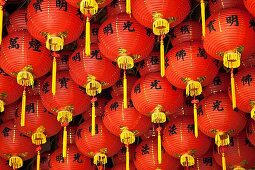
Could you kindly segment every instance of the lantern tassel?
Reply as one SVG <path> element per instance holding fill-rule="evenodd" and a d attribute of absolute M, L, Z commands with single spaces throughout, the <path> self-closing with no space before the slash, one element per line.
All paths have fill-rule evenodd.
<path fill-rule="evenodd" d="M 164 51 L 164 44 L 163 37 L 162 35 L 160 42 L 160 58 L 161 72 L 161 77 L 164 77 L 165 75 L 165 66 Z"/>
<path fill-rule="evenodd" d="M 158 164 L 161 164 L 162 162 L 162 145 L 161 142 L 162 144 L 161 139 L 161 133 L 160 132 L 161 128 L 158 128 Z"/>
<path fill-rule="evenodd" d="M 3 7 L 1 4 L 0 9 L 0 45 L 2 42 L 2 35 L 3 21 Z"/>
<path fill-rule="evenodd" d="M 235 82 L 234 78 L 233 69 L 231 69 L 231 86 L 232 100 L 232 106 L 234 110 L 236 107 L 236 101 L 235 86 Z"/>
<path fill-rule="evenodd" d="M 131 0 L 126 0 L 126 13 L 130 15 L 131 13 Z"/>
<path fill-rule="evenodd" d="M 130 146 L 126 145 L 126 170 L 129 170 L 130 168 L 129 161 L 130 163 L 129 158 L 130 160 L 129 151 L 129 147 Z"/>
<path fill-rule="evenodd" d="M 5 105 L 4 101 L 0 99 L 0 112 L 4 112 L 4 105 Z"/>
<path fill-rule="evenodd" d="M 96 118 L 95 109 L 95 103 L 93 100 L 92 105 L 92 128 L 91 132 L 92 136 L 95 136 L 95 116 Z"/>
<path fill-rule="evenodd" d="M 37 170 L 40 170 L 40 151 L 37 151 Z"/>
<path fill-rule="evenodd" d="M 123 95 L 124 109 L 128 108 L 127 107 L 127 81 L 126 74 L 126 70 L 124 70 L 123 81 Z"/>
<path fill-rule="evenodd" d="M 204 0 L 201 0 L 201 5 L 200 3 L 201 7 L 201 11 L 202 25 L 202 34 L 204 38 L 205 36 L 205 5 Z"/>
<path fill-rule="evenodd" d="M 226 164 L 225 153 L 222 153 L 222 170 L 226 170 Z"/>
<path fill-rule="evenodd" d="M 63 157 L 66 157 L 67 155 L 67 130 L 65 125 L 63 133 Z"/>
<path fill-rule="evenodd" d="M 194 109 L 193 107 L 194 111 L 194 124 L 195 136 L 197 139 L 198 135 L 198 126 L 197 113 L 197 105 L 198 104 L 194 103 Z"/>
<path fill-rule="evenodd" d="M 56 57 L 53 58 L 52 74 L 52 94 L 55 95 L 56 93 L 56 78 L 57 66 Z"/>
<path fill-rule="evenodd" d="M 91 53 L 90 48 L 90 42 L 91 44 L 90 37 L 90 19 L 91 18 L 87 17 L 86 22 L 86 33 L 85 48 L 85 52 L 86 56 L 90 56 L 90 51 Z"/>
<path fill-rule="evenodd" d="M 22 98 L 22 103 L 21 118 L 21 123 L 20 121 L 21 127 L 23 127 L 25 126 L 25 119 L 26 105 L 26 91 L 24 88 Z"/>
<path fill-rule="evenodd" d="M 11 156 L 13 157 L 9 158 L 9 166 L 13 168 L 13 169 L 17 169 L 22 167 L 23 165 L 23 160 L 18 156 Z"/>

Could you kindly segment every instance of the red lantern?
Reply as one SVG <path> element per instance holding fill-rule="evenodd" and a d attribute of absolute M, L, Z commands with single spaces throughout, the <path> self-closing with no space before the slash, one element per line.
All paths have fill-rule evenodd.
<path fill-rule="evenodd" d="M 232 138 L 231 138 L 230 142 L 230 146 L 221 148 L 220 153 L 225 156 L 226 161 L 226 167 L 229 169 L 248 169 L 254 167 L 255 163 L 255 157 L 253 156 L 255 149 L 255 148 L 249 141 L 246 136 L 246 134 L 244 130 L 243 132 L 239 134 L 239 135 Z M 224 167 L 225 165 L 222 165 L 221 156 L 218 152 L 217 148 L 216 147 L 213 154 L 215 159 L 218 164 Z"/>
<path fill-rule="evenodd" d="M 90 100 L 88 96 L 84 93 L 84 89 L 83 88 L 78 86 L 71 78 L 68 72 L 66 71 L 60 71 L 62 72 L 58 72 L 57 78 L 58 82 L 56 87 L 57 91 L 55 95 L 54 95 L 48 90 L 52 88 L 50 83 L 51 77 L 50 75 L 44 82 L 41 89 L 41 96 L 43 104 L 48 111 L 53 113 L 53 114 L 57 115 L 57 119 L 61 124 L 64 128 L 63 139 L 63 155 L 65 158 L 66 154 L 65 149 L 67 142 L 67 135 L 66 126 L 68 126 L 69 122 L 71 122 L 73 117 L 84 112 L 84 111 L 88 109 L 90 102 Z"/>
<path fill-rule="evenodd" d="M 120 149 L 118 153 L 113 156 L 112 159 L 114 165 L 124 164 L 126 168 L 126 164 L 123 163 L 126 163 L 126 147 L 123 145 L 121 149 Z M 131 156 L 130 157 L 130 167 L 132 167 L 133 160 L 135 153 L 136 145 L 130 145 L 129 147 L 129 151 Z"/>
<path fill-rule="evenodd" d="M 30 138 L 26 136 L 19 131 L 17 130 L 16 126 L 12 120 L 0 125 L 0 131 L 2 132 L 0 136 L 1 145 L 0 150 L 0 156 L 8 160 L 9 160 L 9 164 L 13 169 L 17 169 L 23 166 L 23 161 L 31 158 L 35 156 L 36 154 L 35 150 L 35 146 L 31 143 Z"/>
<path fill-rule="evenodd" d="M 75 145 L 68 145 L 67 152 L 67 157 L 62 157 L 62 148 L 59 148 L 56 150 L 51 154 L 50 169 L 53 170 L 68 170 L 72 169 L 79 170 L 85 170 L 83 169 L 90 170 L 94 170 L 93 164 L 92 166 L 89 158 L 81 154 Z"/>
<path fill-rule="evenodd" d="M 9 166 L 7 161 L 1 158 L 0 159 L 0 164 L 1 170 L 12 170 Z"/>
<path fill-rule="evenodd" d="M 6 106 L 5 105 L 5 109 L 3 113 L 1 113 L 1 118 L 3 122 L 6 122 L 10 120 L 14 120 L 17 115 L 18 111 L 18 106 L 20 102 L 19 100 L 15 102 Z"/>
<path fill-rule="evenodd" d="M 125 170 L 126 168 L 126 164 L 124 163 L 120 163 L 122 164 L 118 164 L 114 165 L 114 167 L 110 170 Z M 136 168 L 133 162 L 131 162 L 130 165 L 129 170 L 136 170 Z"/>
<path fill-rule="evenodd" d="M 243 0 L 243 2 L 248 11 L 254 16 L 255 16 L 255 4 L 253 0 Z"/>
<path fill-rule="evenodd" d="M 201 41 L 201 36 L 202 28 L 200 23 L 196 21 L 186 21 L 188 22 L 183 22 L 174 28 L 171 33 L 171 41 L 173 46 L 175 46 L 184 42 L 197 41 Z"/>
<path fill-rule="evenodd" d="M 68 146 L 70 144 L 75 144 L 75 138 L 78 126 L 68 126 L 67 129 L 67 142 Z M 57 146 L 60 147 L 63 145 L 63 131 L 62 131 L 58 133 L 57 137 L 58 141 Z"/>
<path fill-rule="evenodd" d="M 209 10 L 211 15 L 212 15 L 221 11 L 222 10 L 230 8 L 235 8 L 244 9 L 244 4 L 242 0 L 216 0 L 212 1 L 209 1 Z"/>
<path fill-rule="evenodd" d="M 49 170 L 50 168 L 50 156 L 51 154 L 46 152 L 41 155 L 40 164 L 40 170 Z M 35 163 L 32 170 L 38 170 L 35 168 L 37 168 L 36 164 Z"/>
<path fill-rule="evenodd" d="M 190 116 L 183 116 L 175 119 L 169 122 L 165 127 L 163 133 L 163 146 L 168 154 L 174 157 L 179 158 L 180 158 L 181 165 L 186 167 L 193 166 L 195 163 L 195 157 L 199 157 L 205 154 L 208 150 L 211 144 L 211 139 L 204 135 L 205 134 L 201 134 L 197 137 L 195 137 L 194 132 L 194 127 L 193 118 Z"/>
<path fill-rule="evenodd" d="M 4 110 L 4 105 L 7 105 L 13 103 L 19 99 L 22 95 L 22 87 L 17 84 L 15 79 L 6 74 L 0 67 L 0 112 L 3 112 Z M 0 58 L 2 58 L 1 56 Z"/>
<path fill-rule="evenodd" d="M 7 26 L 7 30 L 8 34 L 11 34 L 17 31 L 24 30 L 28 29 L 27 28 L 26 23 L 26 9 L 24 9 L 22 8 L 17 10 L 9 16 L 9 18 Z"/>
<path fill-rule="evenodd" d="M 104 110 L 106 109 L 104 109 L 108 101 L 106 98 L 97 98 L 97 100 L 95 102 L 95 109 L 96 117 L 102 117 L 104 114 Z M 83 118 L 85 121 L 91 118 L 92 114 L 92 104 L 89 109 L 82 114 Z"/>
<path fill-rule="evenodd" d="M 94 159 L 93 163 L 100 167 L 101 167 L 107 163 L 107 157 L 110 157 L 117 153 L 121 147 L 121 143 L 119 140 L 119 138 L 110 133 L 104 126 L 102 121 L 101 118 L 96 118 L 96 133 L 93 137 L 91 134 L 91 128 L 92 128 L 91 124 L 91 120 L 88 120 L 79 126 L 76 134 L 76 138 L 75 141 L 78 148 L 81 153 L 89 157 L 95 158 Z"/>
<path fill-rule="evenodd" d="M 143 60 L 139 62 L 138 66 L 138 70 L 141 76 L 145 76 L 147 74 L 154 72 L 159 72 L 160 70 L 160 53 L 155 51 L 154 51 L 148 56 L 150 57 L 148 57 Z"/>
<path fill-rule="evenodd" d="M 137 146 L 136 151 L 134 158 L 134 162 L 137 169 L 138 170 L 153 170 L 157 169 L 166 170 L 173 169 L 177 169 L 179 165 L 177 159 L 175 159 L 169 156 L 165 151 L 164 149 L 162 152 L 162 163 L 160 164 L 158 164 L 157 157 L 158 149 L 157 142 L 157 138 L 153 137 L 143 141 Z"/>
<path fill-rule="evenodd" d="M 107 4 L 107 16 L 109 17 L 120 14 L 121 13 L 125 13 L 126 11 L 126 0 L 116 0 L 112 1 L 108 6 Z"/>

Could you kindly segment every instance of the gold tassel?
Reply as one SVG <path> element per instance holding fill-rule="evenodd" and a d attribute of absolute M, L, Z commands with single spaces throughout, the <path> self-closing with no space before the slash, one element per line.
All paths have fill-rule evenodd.
<path fill-rule="evenodd" d="M 164 45 L 163 36 L 161 36 L 160 45 L 160 57 L 161 71 L 161 77 L 164 77 L 165 75 L 165 66 L 164 51 Z"/>
<path fill-rule="evenodd" d="M 91 132 L 92 136 L 95 136 L 95 116 L 96 118 L 95 109 L 95 103 L 93 100 L 92 105 L 92 128 Z"/>
<path fill-rule="evenodd" d="M 40 151 L 37 151 L 37 170 L 40 170 Z"/>
<path fill-rule="evenodd" d="M 129 154 L 129 147 L 130 146 L 126 145 L 126 170 L 129 170 L 130 169 L 129 162 L 130 157 Z"/>
<path fill-rule="evenodd" d="M 3 7 L 1 4 L 0 9 L 0 45 L 2 42 L 2 35 L 3 21 Z"/>
<path fill-rule="evenodd" d="M 197 106 L 195 102 L 194 105 L 194 126 L 195 136 L 197 139 L 198 135 L 198 126 L 197 113 Z"/>
<path fill-rule="evenodd" d="M 67 155 L 67 130 L 65 125 L 63 133 L 63 157 L 66 157 Z"/>
<path fill-rule="evenodd" d="M 255 105 L 254 105 L 251 111 L 251 117 L 254 121 L 255 119 Z"/>
<path fill-rule="evenodd" d="M 234 110 L 236 107 L 236 101 L 235 86 L 235 82 L 234 78 L 233 69 L 231 69 L 231 87 L 232 101 L 232 106 Z"/>
<path fill-rule="evenodd" d="M 201 0 L 201 11 L 202 25 L 202 34 L 204 38 L 205 36 L 205 5 L 204 0 Z"/>
<path fill-rule="evenodd" d="M 21 123 L 20 121 L 21 127 L 25 126 L 25 120 L 26 106 L 26 91 L 24 88 L 22 98 L 22 103 L 21 118 Z"/>
<path fill-rule="evenodd" d="M 13 169 L 17 169 L 22 167 L 23 165 L 23 160 L 18 156 L 12 156 L 9 160 L 9 166 L 13 168 Z"/>
<path fill-rule="evenodd" d="M 183 154 L 182 156 L 181 154 L 180 161 L 181 165 L 184 166 L 189 166 L 187 167 L 192 166 L 195 164 L 195 160 L 194 157 L 188 154 Z"/>
<path fill-rule="evenodd" d="M 226 170 L 226 164 L 225 153 L 222 153 L 222 170 Z"/>
<path fill-rule="evenodd" d="M 126 0 L 126 13 L 130 15 L 131 13 L 131 0 Z"/>
<path fill-rule="evenodd" d="M 102 153 L 98 153 L 94 155 L 93 162 L 95 165 L 99 165 L 97 164 L 103 165 L 107 164 L 107 158 L 106 154 Z"/>
<path fill-rule="evenodd" d="M 124 70 L 123 81 L 123 97 L 124 109 L 128 108 L 127 107 L 127 81 L 126 74 L 126 70 Z"/>
<path fill-rule="evenodd" d="M 91 18 L 87 17 L 86 22 L 86 33 L 85 48 L 85 52 L 86 56 L 90 56 L 91 51 L 90 50 L 90 42 L 91 44 L 90 35 L 90 19 Z"/>
<path fill-rule="evenodd" d="M 52 94 L 55 95 L 56 93 L 56 78 L 57 66 L 56 57 L 53 57 L 52 73 Z"/>
<path fill-rule="evenodd" d="M 161 164 L 162 162 L 162 151 L 161 138 L 161 134 L 159 129 L 158 131 L 158 164 Z"/>
<path fill-rule="evenodd" d="M 0 112 L 4 112 L 4 108 L 5 102 L 2 100 L 0 100 Z"/>

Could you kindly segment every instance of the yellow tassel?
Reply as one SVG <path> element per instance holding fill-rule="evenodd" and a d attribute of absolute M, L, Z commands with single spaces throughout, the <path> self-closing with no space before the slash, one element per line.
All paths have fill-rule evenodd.
<path fill-rule="evenodd" d="M 230 140 L 229 135 L 221 132 L 217 132 L 215 138 L 215 143 L 218 147 L 222 146 L 226 146 L 230 144 Z"/>
<path fill-rule="evenodd" d="M 159 130 L 158 132 L 158 164 L 161 164 L 162 162 L 162 149 L 161 146 L 162 148 L 161 141 L 161 135 Z"/>
<path fill-rule="evenodd" d="M 4 108 L 5 102 L 2 100 L 0 100 L 0 112 L 4 112 Z"/>
<path fill-rule="evenodd" d="M 222 153 L 222 170 L 226 170 L 226 164 L 225 153 Z"/>
<path fill-rule="evenodd" d="M 57 65 L 56 59 L 54 56 L 53 60 L 52 73 L 52 94 L 55 95 L 56 93 L 56 79 Z"/>
<path fill-rule="evenodd" d="M 195 102 L 194 105 L 194 126 L 195 136 L 197 139 L 198 135 L 198 126 L 197 113 L 197 106 Z"/>
<path fill-rule="evenodd" d="M 189 96 L 197 96 L 201 94 L 202 92 L 202 86 L 200 82 L 198 81 L 190 80 L 187 82 L 186 89 L 186 95 Z"/>
<path fill-rule="evenodd" d="M 17 169 L 22 167 L 23 165 L 23 160 L 18 156 L 12 156 L 9 160 L 9 166 L 13 168 L 13 169 Z"/>
<path fill-rule="evenodd" d="M 131 13 L 131 0 L 126 0 L 126 13 L 130 15 Z"/>
<path fill-rule="evenodd" d="M 92 132 L 91 130 L 92 136 L 95 136 L 95 116 L 96 118 L 95 109 L 95 102 L 92 102 Z"/>
<path fill-rule="evenodd" d="M 232 106 L 234 110 L 236 107 L 236 101 L 235 86 L 235 82 L 234 78 L 233 69 L 231 69 L 231 87 L 232 101 Z"/>
<path fill-rule="evenodd" d="M 130 169 L 129 162 L 130 157 L 129 154 L 129 147 L 127 144 L 126 149 L 126 170 L 129 170 Z"/>
<path fill-rule="evenodd" d="M 255 119 L 255 105 L 254 105 L 251 111 L 251 117 L 254 121 Z"/>
<path fill-rule="evenodd" d="M 123 82 L 123 97 L 124 109 L 128 108 L 127 107 L 127 83 L 126 72 L 124 69 Z"/>
<path fill-rule="evenodd" d="M 33 69 L 31 65 L 29 65 L 25 67 L 21 70 L 23 71 L 18 72 L 17 77 L 17 83 L 22 86 L 33 86 L 34 82 L 34 78 L 32 73 Z"/>
<path fill-rule="evenodd" d="M 37 151 L 37 170 L 40 170 L 40 151 Z"/>
<path fill-rule="evenodd" d="M 107 158 L 106 154 L 102 153 L 98 153 L 94 155 L 93 162 L 95 165 L 99 165 L 97 164 L 103 165 L 107 164 Z"/>
<path fill-rule="evenodd" d="M 66 127 L 64 127 L 63 136 L 63 157 L 66 157 L 67 155 L 67 131 Z"/>
<path fill-rule="evenodd" d="M 183 154 L 180 158 L 180 162 L 182 166 L 193 166 L 195 164 L 195 160 L 194 157 L 188 154 Z"/>
<path fill-rule="evenodd" d="M 26 90 L 24 89 L 22 97 L 22 103 L 21 118 L 21 122 L 20 123 L 22 127 L 25 126 L 25 119 L 26 105 Z"/>
<path fill-rule="evenodd" d="M 205 5 L 204 0 L 201 0 L 201 11 L 202 25 L 202 34 L 204 38 L 205 36 Z"/>
<path fill-rule="evenodd" d="M 164 42 L 162 37 L 161 36 L 160 45 L 160 57 L 161 71 L 161 77 L 164 77 L 165 75 L 165 66 L 164 51 Z"/>
<path fill-rule="evenodd" d="M 0 6 L 0 45 L 2 42 L 2 35 L 3 21 L 3 6 Z"/>
<path fill-rule="evenodd" d="M 36 145 L 41 145 L 46 143 L 46 135 L 44 134 L 45 130 L 46 129 L 42 126 L 41 126 L 37 128 L 36 132 L 32 134 L 31 139 L 32 139 L 32 143 Z"/>
<path fill-rule="evenodd" d="M 91 44 L 90 37 L 90 21 L 89 17 L 87 17 L 86 22 L 86 33 L 85 48 L 85 52 L 86 56 L 90 56 L 90 51 L 91 53 L 90 48 L 90 42 Z"/>

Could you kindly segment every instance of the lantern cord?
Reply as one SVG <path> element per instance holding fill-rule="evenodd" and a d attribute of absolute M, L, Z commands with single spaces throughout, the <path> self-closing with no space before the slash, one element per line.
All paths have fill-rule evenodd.
<path fill-rule="evenodd" d="M 26 90 L 24 86 L 24 88 L 22 97 L 22 101 L 21 116 L 21 123 L 20 121 L 21 127 L 23 127 L 25 126 L 25 119 L 26 105 Z"/>
<path fill-rule="evenodd" d="M 2 42 L 2 35 L 3 21 L 3 5 L 1 5 L 0 8 L 0 46 Z"/>
<path fill-rule="evenodd" d="M 4 112 L 4 108 L 5 102 L 4 101 L 0 99 L 0 112 Z"/>
<path fill-rule="evenodd" d="M 161 72 L 161 77 L 164 77 L 165 75 L 165 66 L 164 51 L 164 43 L 163 38 L 164 40 L 164 35 L 161 35 L 160 40 L 160 58 Z"/>
<path fill-rule="evenodd" d="M 91 44 L 90 35 L 90 19 L 87 15 L 86 20 L 86 31 L 85 29 L 86 33 L 85 36 L 86 34 L 85 41 L 85 52 L 86 56 L 90 56 L 91 51 L 90 50 L 90 42 Z"/>
<path fill-rule="evenodd" d="M 63 137 L 63 157 L 66 157 L 67 155 L 67 131 L 66 126 L 64 126 Z"/>
<path fill-rule="evenodd" d="M 205 36 L 205 5 L 204 0 L 201 0 L 201 11 L 202 25 L 202 34 L 204 38 Z"/>
<path fill-rule="evenodd" d="M 131 13 L 131 0 L 126 0 L 126 13 L 130 15 Z"/>
<path fill-rule="evenodd" d="M 53 52 L 53 60 L 52 73 L 52 94 L 55 95 L 56 93 L 56 75 L 57 67 L 56 56 L 54 54 L 56 52 Z"/>
<path fill-rule="evenodd" d="M 96 98 L 93 97 L 92 101 L 91 99 L 92 105 L 92 126 L 91 135 L 94 136 L 95 136 L 95 120 L 96 116 L 95 112 L 96 112 L 95 108 L 95 104 Z"/>
<path fill-rule="evenodd" d="M 129 150 L 129 146 L 127 143 L 126 148 L 126 170 L 129 170 L 130 168 L 129 161 L 130 163 L 129 158 L 130 160 Z"/>
<path fill-rule="evenodd" d="M 231 68 L 231 87 L 232 101 L 232 106 L 234 110 L 236 107 L 236 98 L 235 87 L 235 83 L 233 71 L 233 68 Z"/>
<path fill-rule="evenodd" d="M 226 153 L 222 152 L 222 170 L 226 170 L 226 161 L 225 154 Z"/>
<path fill-rule="evenodd" d="M 123 106 L 124 104 L 124 109 L 128 108 L 127 107 L 127 82 L 126 73 L 126 69 L 124 69 L 123 80 L 123 104 L 124 102 Z"/>
<path fill-rule="evenodd" d="M 198 100 L 195 99 L 195 95 L 194 98 L 193 102 L 192 100 L 193 105 L 194 119 L 194 128 L 195 136 L 197 139 L 198 135 L 198 127 L 197 112 L 197 106 Z"/>
<path fill-rule="evenodd" d="M 158 133 L 158 164 L 161 164 L 162 162 L 162 146 L 161 142 L 162 144 L 161 139 L 161 130 L 160 123 L 157 129 Z"/>

